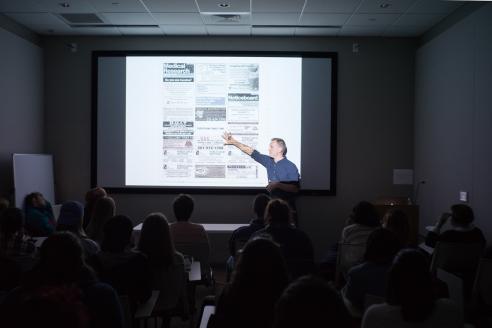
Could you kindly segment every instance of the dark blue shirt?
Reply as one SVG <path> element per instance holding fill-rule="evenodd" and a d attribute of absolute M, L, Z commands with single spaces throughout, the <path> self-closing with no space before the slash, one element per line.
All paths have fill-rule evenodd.
<path fill-rule="evenodd" d="M 299 181 L 299 173 L 296 165 L 284 157 L 281 161 L 275 162 L 274 159 L 269 156 L 260 153 L 255 149 L 251 155 L 253 159 L 262 165 L 267 169 L 268 181 L 289 182 L 295 182 Z"/>

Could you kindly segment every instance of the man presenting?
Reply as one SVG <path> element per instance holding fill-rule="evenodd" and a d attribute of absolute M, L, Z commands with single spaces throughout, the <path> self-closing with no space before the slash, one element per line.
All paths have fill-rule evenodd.
<path fill-rule="evenodd" d="M 225 132 L 223 136 L 225 144 L 235 146 L 243 152 L 250 156 L 257 162 L 266 167 L 268 178 L 268 184 L 266 188 L 273 197 L 281 198 L 289 202 L 291 206 L 295 209 L 294 198 L 299 190 L 299 173 L 295 164 L 288 160 L 285 156 L 287 152 L 287 148 L 283 139 L 277 138 L 272 139 L 269 146 L 269 155 L 265 155 L 260 153 L 251 147 L 239 142 L 233 137 L 231 133 Z"/>

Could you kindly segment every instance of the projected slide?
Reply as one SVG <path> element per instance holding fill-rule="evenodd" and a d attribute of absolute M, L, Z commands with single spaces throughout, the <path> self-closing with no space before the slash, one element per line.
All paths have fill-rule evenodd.
<path fill-rule="evenodd" d="M 125 144 L 125 186 L 230 187 L 265 187 L 268 183 L 265 168 L 233 146 L 225 146 L 222 137 L 224 131 L 231 132 L 237 140 L 267 155 L 271 138 L 277 137 L 285 139 L 288 149 L 287 158 L 296 164 L 302 177 L 301 152 L 302 57 L 215 57 L 127 56 L 126 61 Z"/>

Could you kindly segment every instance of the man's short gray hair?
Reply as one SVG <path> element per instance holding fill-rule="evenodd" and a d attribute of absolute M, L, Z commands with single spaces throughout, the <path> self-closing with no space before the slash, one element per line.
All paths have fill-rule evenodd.
<path fill-rule="evenodd" d="M 287 152 L 287 149 L 286 144 L 284 140 L 280 138 L 272 138 L 271 141 L 273 141 L 277 142 L 278 145 L 282 148 L 282 152 L 283 156 L 286 156 Z"/>

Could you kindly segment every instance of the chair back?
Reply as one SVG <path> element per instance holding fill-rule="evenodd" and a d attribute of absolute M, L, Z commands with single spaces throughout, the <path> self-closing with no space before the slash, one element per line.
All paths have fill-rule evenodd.
<path fill-rule="evenodd" d="M 479 261 L 483 252 L 483 244 L 479 243 L 465 243 L 443 242 L 438 242 L 433 253 L 431 264 L 431 272 L 436 273 L 437 268 L 440 268 L 451 273 L 462 274 L 473 272 L 474 277 Z"/>
<path fill-rule="evenodd" d="M 474 297 L 478 304 L 492 309 L 492 259 L 481 258 L 479 264 L 476 277 L 473 288 L 473 293 Z"/>
<path fill-rule="evenodd" d="M 438 268 L 436 274 L 437 278 L 446 283 L 448 288 L 449 293 L 449 297 L 457 306 L 460 311 L 462 319 L 464 315 L 464 292 L 463 279 L 451 273 L 444 270 Z"/>

